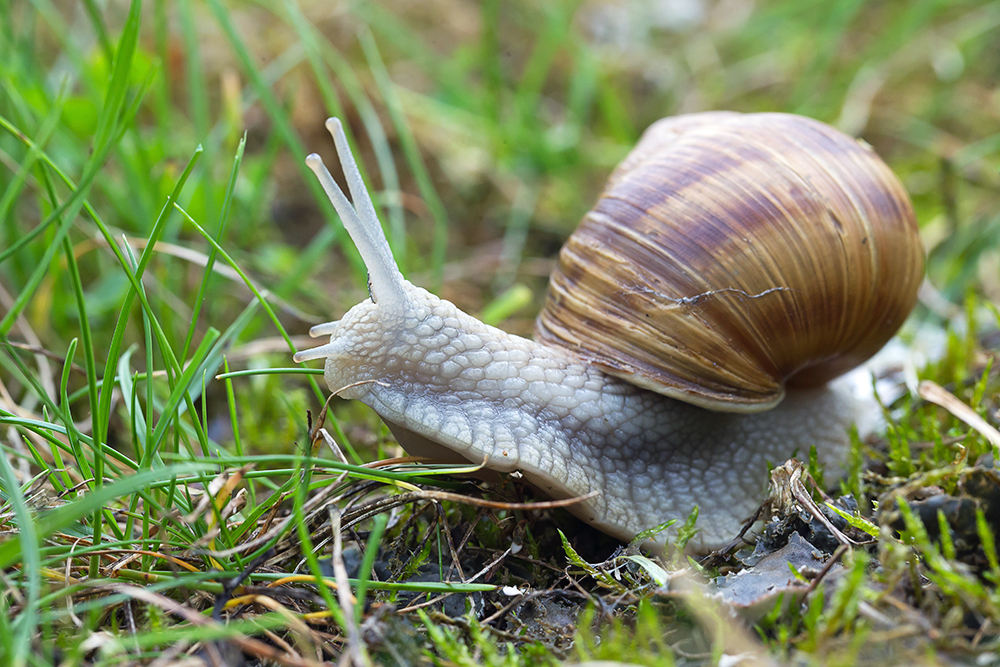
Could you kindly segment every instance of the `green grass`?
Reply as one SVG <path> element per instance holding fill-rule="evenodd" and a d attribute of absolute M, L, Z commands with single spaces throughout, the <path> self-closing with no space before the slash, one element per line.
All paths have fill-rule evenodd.
<path fill-rule="evenodd" d="M 799 605 L 777 606 L 746 633 L 725 624 L 712 602 L 661 586 L 664 570 L 699 566 L 675 549 L 660 564 L 633 553 L 588 552 L 593 535 L 562 516 L 438 500 L 442 493 L 480 495 L 439 468 L 363 465 L 399 454 L 387 431 L 364 406 L 338 401 L 328 407 L 316 375 L 286 370 L 307 326 L 334 318 L 365 296 L 365 269 L 302 160 L 307 153 L 332 151 L 321 125 L 328 113 L 342 116 L 405 275 L 511 331 L 528 335 L 555 251 L 593 201 L 609 171 L 653 120 L 668 114 L 711 108 L 802 112 L 863 136 L 891 164 L 912 195 L 929 253 L 928 275 L 942 300 L 921 304 L 903 335 L 918 345 L 932 332 L 948 331 L 944 354 L 922 370 L 996 426 L 1000 400 L 994 360 L 1000 293 L 1000 99 L 998 95 L 1000 3 L 926 0 L 904 3 L 825 2 L 689 3 L 707 12 L 686 27 L 661 27 L 635 3 L 327 3 L 123 2 L 68 4 L 0 0 L 0 380 L 0 568 L 0 663 L 15 665 L 151 662 L 163 648 L 274 651 L 301 661 L 335 659 L 345 650 L 359 663 L 544 664 L 566 659 L 619 659 L 649 664 L 706 663 L 743 652 L 821 664 L 899 663 L 940 653 L 967 659 L 998 651 L 1000 577 L 993 518 L 980 509 L 946 531 L 951 514 L 920 514 L 927 493 L 972 494 L 981 481 L 971 469 L 994 454 L 988 440 L 942 409 L 910 395 L 887 407 L 889 432 L 878 444 L 858 444 L 840 488 L 856 497 L 878 542 L 846 553 L 837 586 L 819 586 Z M 470 607 L 514 601 L 496 586 L 519 586 L 535 597 L 491 622 L 415 607 L 444 592 Z M 327 570 L 321 561 L 339 548 L 358 562 L 357 574 Z M 468 579 L 514 544 L 520 546 L 474 583 L 460 583 L 453 554 Z M 310 443 L 310 428 L 322 419 L 335 444 Z M 399 584 L 370 581 L 373 561 Z M 571 621 L 556 628 L 538 620 L 546 614 Z M 292 571 L 310 580 L 271 585 Z M 524 489 L 507 485 L 494 497 L 514 497 Z"/>

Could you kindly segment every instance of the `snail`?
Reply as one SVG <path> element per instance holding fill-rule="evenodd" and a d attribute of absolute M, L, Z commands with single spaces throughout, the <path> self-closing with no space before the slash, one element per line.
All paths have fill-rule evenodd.
<path fill-rule="evenodd" d="M 367 265 L 370 298 L 350 309 L 341 320 L 312 327 L 311 336 L 330 336 L 330 343 L 295 354 L 296 362 L 325 358 L 325 378 L 331 390 L 375 409 L 408 453 L 519 472 L 552 498 L 590 496 L 570 507 L 575 515 L 622 540 L 701 508 L 695 545 L 707 549 L 731 539 L 763 499 L 769 467 L 816 448 L 820 462 L 836 469 L 849 451 L 849 426 L 869 420 L 878 405 L 857 399 L 851 377 L 834 379 L 868 359 L 894 334 L 912 308 L 923 272 L 923 252 L 912 207 L 901 183 L 869 147 L 818 121 L 794 115 L 709 112 L 662 119 L 650 127 L 612 175 L 601 197 L 563 247 L 532 341 L 489 326 L 401 277 L 338 120 L 328 120 L 353 202 L 352 206 L 315 153 L 307 158 Z"/>

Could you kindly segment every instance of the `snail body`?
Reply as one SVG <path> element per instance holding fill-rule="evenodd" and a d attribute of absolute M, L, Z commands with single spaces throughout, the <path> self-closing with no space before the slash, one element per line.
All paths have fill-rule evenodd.
<path fill-rule="evenodd" d="M 331 335 L 331 343 L 295 354 L 296 361 L 326 358 L 325 378 L 332 391 L 375 408 L 409 453 L 479 463 L 501 471 L 520 470 L 533 484 L 554 497 L 592 496 L 570 508 L 583 519 L 622 539 L 700 507 L 700 546 L 706 548 L 729 540 L 761 500 L 769 466 L 815 446 L 821 462 L 838 467 L 849 445 L 848 427 L 872 425 L 878 406 L 857 400 L 851 378 L 831 379 L 869 358 L 894 333 L 914 304 L 924 262 L 912 209 L 902 186 L 871 150 L 817 121 L 789 115 L 715 112 L 665 119 L 653 125 L 611 177 L 605 192 L 563 249 L 532 341 L 484 324 L 447 302 L 405 280 L 397 268 L 338 121 L 328 120 L 354 201 L 353 208 L 315 155 L 308 158 L 368 266 L 371 298 L 352 308 L 340 321 L 313 327 L 311 336 Z"/>

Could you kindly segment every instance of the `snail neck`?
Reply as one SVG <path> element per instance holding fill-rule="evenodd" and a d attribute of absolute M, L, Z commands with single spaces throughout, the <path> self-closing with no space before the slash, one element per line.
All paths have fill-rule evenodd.
<path fill-rule="evenodd" d="M 485 456 L 490 468 L 514 470 L 525 457 L 517 455 L 526 441 L 565 418 L 584 422 L 597 415 L 579 413 L 578 407 L 598 401 L 610 383 L 622 391 L 630 386 L 603 374 L 565 351 L 543 345 L 484 324 L 448 302 L 404 280 L 405 308 L 384 312 L 370 299 L 354 307 L 337 323 L 316 328 L 331 333 L 331 343 L 306 354 L 327 357 L 325 375 L 328 385 L 342 397 L 364 401 L 395 426 L 441 443 L 468 460 L 482 462 Z M 554 433 L 549 438 L 568 438 Z"/>

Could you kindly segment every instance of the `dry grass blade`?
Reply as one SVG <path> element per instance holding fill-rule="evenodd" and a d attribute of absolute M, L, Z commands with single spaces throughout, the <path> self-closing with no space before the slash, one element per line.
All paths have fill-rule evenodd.
<path fill-rule="evenodd" d="M 918 392 L 921 398 L 944 408 L 954 416 L 985 437 L 992 445 L 996 453 L 1000 453 L 1000 431 L 988 423 L 971 408 L 941 386 L 930 380 L 923 380 L 918 387 Z"/>

